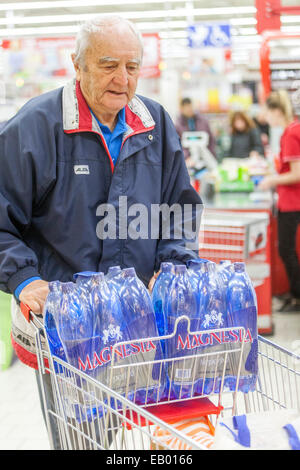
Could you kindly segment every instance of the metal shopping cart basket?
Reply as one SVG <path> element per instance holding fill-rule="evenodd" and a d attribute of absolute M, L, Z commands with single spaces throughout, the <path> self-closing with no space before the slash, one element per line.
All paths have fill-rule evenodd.
<path fill-rule="evenodd" d="M 254 391 L 243 393 L 238 390 L 243 361 L 245 331 L 242 327 L 233 329 L 241 340 L 233 344 L 219 342 L 212 352 L 204 348 L 201 353 L 180 356 L 172 359 L 162 359 L 145 362 L 135 361 L 124 365 L 114 360 L 116 349 L 121 346 L 125 347 L 128 342 L 118 343 L 113 346 L 107 384 L 99 382 L 93 377 L 62 360 L 51 355 L 47 338 L 42 322 L 22 305 L 22 312 L 35 328 L 35 338 L 37 357 L 40 377 L 46 374 L 52 385 L 54 407 L 49 407 L 43 390 L 44 408 L 50 443 L 53 449 L 53 421 L 59 436 L 60 448 L 68 449 L 151 450 L 149 449 L 173 450 L 170 441 L 164 441 L 153 430 L 158 428 L 180 442 L 184 449 L 192 450 L 208 448 L 174 427 L 174 421 L 187 417 L 208 416 L 215 425 L 219 415 L 225 416 L 238 414 L 291 408 L 300 410 L 300 357 L 266 339 L 259 337 L 258 350 L 259 372 Z M 181 384 L 177 398 L 166 396 L 163 403 L 158 401 L 142 406 L 134 403 L 137 390 L 129 386 L 141 374 L 148 370 L 148 381 L 154 365 L 159 365 L 159 383 L 163 374 L 164 367 L 168 368 L 169 377 L 175 378 L 175 371 L 181 371 L 181 375 L 186 378 L 184 371 L 193 370 L 189 377 L 190 397 L 184 395 Z M 156 342 L 172 340 L 180 322 L 186 321 L 188 333 L 199 338 L 204 332 L 191 332 L 188 318 L 183 316 L 176 320 L 173 334 L 164 337 L 147 339 Z M 120 370 L 125 374 L 124 393 L 121 394 L 111 388 L 116 375 Z M 224 386 L 229 368 L 236 377 L 236 385 L 234 390 L 227 390 Z M 229 328 L 204 331 L 208 337 L 217 339 L 229 333 Z M 196 374 L 201 369 L 202 389 L 195 397 L 194 389 Z"/>

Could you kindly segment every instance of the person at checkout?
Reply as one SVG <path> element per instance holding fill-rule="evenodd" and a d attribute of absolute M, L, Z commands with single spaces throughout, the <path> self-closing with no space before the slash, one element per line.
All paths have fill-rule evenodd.
<path fill-rule="evenodd" d="M 245 112 L 239 111 L 235 111 L 230 118 L 231 136 L 231 143 L 226 157 L 239 158 L 246 158 L 258 156 L 264 156 L 264 150 L 260 134 L 253 121 Z"/>

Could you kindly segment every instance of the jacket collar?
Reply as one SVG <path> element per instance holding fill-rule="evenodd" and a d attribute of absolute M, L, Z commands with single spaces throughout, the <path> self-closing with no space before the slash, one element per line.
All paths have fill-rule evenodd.
<path fill-rule="evenodd" d="M 90 110 L 81 91 L 79 82 L 75 79 L 65 85 L 63 89 L 62 99 L 63 121 L 63 128 L 65 133 L 87 132 L 85 131 L 95 132 L 101 135 L 101 131 L 96 119 L 90 111 Z M 155 122 L 146 106 L 140 98 L 135 95 L 125 108 L 125 118 L 127 130 L 124 134 L 124 140 L 132 134 L 146 132 L 154 128 Z"/>

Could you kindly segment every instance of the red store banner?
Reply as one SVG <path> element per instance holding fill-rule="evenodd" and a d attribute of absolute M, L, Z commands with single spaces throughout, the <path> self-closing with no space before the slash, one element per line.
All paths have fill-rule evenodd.
<path fill-rule="evenodd" d="M 145 33 L 143 35 L 144 51 L 142 69 L 141 67 L 140 76 L 142 78 L 156 78 L 160 76 L 161 72 L 159 66 L 161 60 L 160 51 L 160 38 L 158 33 Z"/>

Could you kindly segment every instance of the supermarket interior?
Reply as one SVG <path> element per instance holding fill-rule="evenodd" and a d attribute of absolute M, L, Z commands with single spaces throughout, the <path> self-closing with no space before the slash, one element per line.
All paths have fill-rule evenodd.
<path fill-rule="evenodd" d="M 300 50 L 300 0 L 84 0 L 0 0 L 0 157 L 1 161 L 0 194 L 0 450 L 47 450 L 55 447 L 55 438 L 49 437 L 44 420 L 53 433 L 52 416 L 46 420 L 39 401 L 48 401 L 40 379 L 38 392 L 36 372 L 20 360 L 18 338 L 28 338 L 19 325 L 12 342 L 12 318 L 18 307 L 12 301 L 28 288 L 28 281 L 42 282 L 43 276 L 35 272 L 31 258 L 22 265 L 23 243 L 45 265 L 44 280 L 53 263 L 61 263 L 58 273 L 68 264 L 70 256 L 78 257 L 83 271 L 95 271 L 83 257 L 93 254 L 94 247 L 83 241 L 79 233 L 90 217 L 79 214 L 85 204 L 96 208 L 94 200 L 86 196 L 88 185 L 80 192 L 78 182 L 71 187 L 71 177 L 57 178 L 57 191 L 52 180 L 53 165 L 44 162 L 42 154 L 53 155 L 53 148 L 57 148 L 59 170 L 75 157 L 74 175 L 97 185 L 96 176 L 89 175 L 93 168 L 103 168 L 105 187 L 120 178 L 120 193 L 137 203 L 164 203 L 155 194 L 160 183 L 161 158 L 169 158 L 174 172 L 162 192 L 175 204 L 179 200 L 174 181 L 187 193 L 186 202 L 195 201 L 184 185 L 186 175 L 203 208 L 197 247 L 198 258 L 219 264 L 227 259 L 231 267 L 244 265 L 254 290 L 257 332 L 266 351 L 259 359 L 272 369 L 270 387 L 285 383 L 286 405 L 281 405 L 279 396 L 270 398 L 273 406 L 291 412 L 290 423 L 294 419 L 300 436 L 300 218 Z M 142 64 L 126 64 L 129 84 L 136 80 L 139 101 L 126 107 L 126 122 L 121 122 L 120 113 L 115 128 L 100 122 L 84 93 L 85 74 L 92 73 L 74 60 L 76 37 L 81 24 L 98 16 L 110 18 L 112 14 L 131 22 L 123 28 L 134 26 L 127 35 L 141 33 L 143 48 Z M 104 164 L 96 166 L 95 126 L 112 135 L 119 125 L 126 125 L 120 155 L 135 141 L 140 164 L 129 163 L 117 173 L 122 161 L 115 163 L 115 178 L 111 179 Z M 59 422 L 61 445 L 65 448 L 101 447 L 95 429 L 89 434 L 80 420 L 71 426 L 72 436 L 67 437 L 64 411 Z M 71 102 L 76 101 L 74 114 L 78 130 L 66 115 L 53 125 L 62 129 L 44 135 L 47 110 L 52 121 L 54 92 L 62 87 L 70 99 L 66 108 L 71 114 Z M 110 266 L 120 265 L 124 268 L 146 266 L 153 246 L 134 240 L 124 251 L 127 262 L 114 255 Z M 130 436 L 124 448 L 108 431 L 105 438 L 118 449 L 137 449 Z M 148 438 L 162 449 L 173 449 L 169 441 L 164 441 L 158 430 Z M 127 52 L 125 39 L 124 53 L 120 42 L 120 59 L 103 57 L 117 70 Z M 122 102 L 117 88 L 109 95 L 114 103 Z M 250 399 L 246 412 L 259 412 Z M 65 241 L 69 233 L 76 241 L 71 243 L 69 252 Z M 173 164 L 172 148 L 183 164 Z M 278 448 L 284 448 L 284 437 L 276 436 Z M 273 343 L 279 347 L 269 365 Z M 19 268 L 22 273 L 26 264 L 29 275 L 13 274 Z M 72 216 L 82 225 L 72 229 Z M 117 330 L 107 330 L 106 343 Z M 147 131 L 147 151 L 141 149 Z M 76 92 L 68 87 L 77 78 Z M 207 326 L 213 315 L 210 311 L 206 318 Z M 224 444 L 218 430 L 219 448 Z M 147 116 L 143 118 L 143 107 L 148 106 Z M 96 144 L 107 149 L 103 139 Z M 29 163 L 19 163 L 25 154 Z M 118 192 L 116 185 L 106 195 Z M 39 248 L 43 242 L 52 250 Z M 194 441 L 195 449 L 205 444 Z M 269 391 L 260 395 L 267 401 Z M 61 156 L 59 152 L 68 152 L 72 156 Z M 114 253 L 106 247 L 106 257 Z M 57 280 L 65 282 L 72 280 L 64 277 Z M 59 259 L 59 249 L 66 254 Z M 162 143 L 155 142 L 162 137 L 166 140 Z M 55 366 L 50 378 L 58 372 Z M 287 372 L 290 381 L 282 379 Z M 41 101 L 28 101 L 45 96 Z M 160 148 L 166 155 L 157 155 Z M 184 367 L 176 372 L 188 372 Z M 40 368 L 43 358 L 36 362 Z"/>

